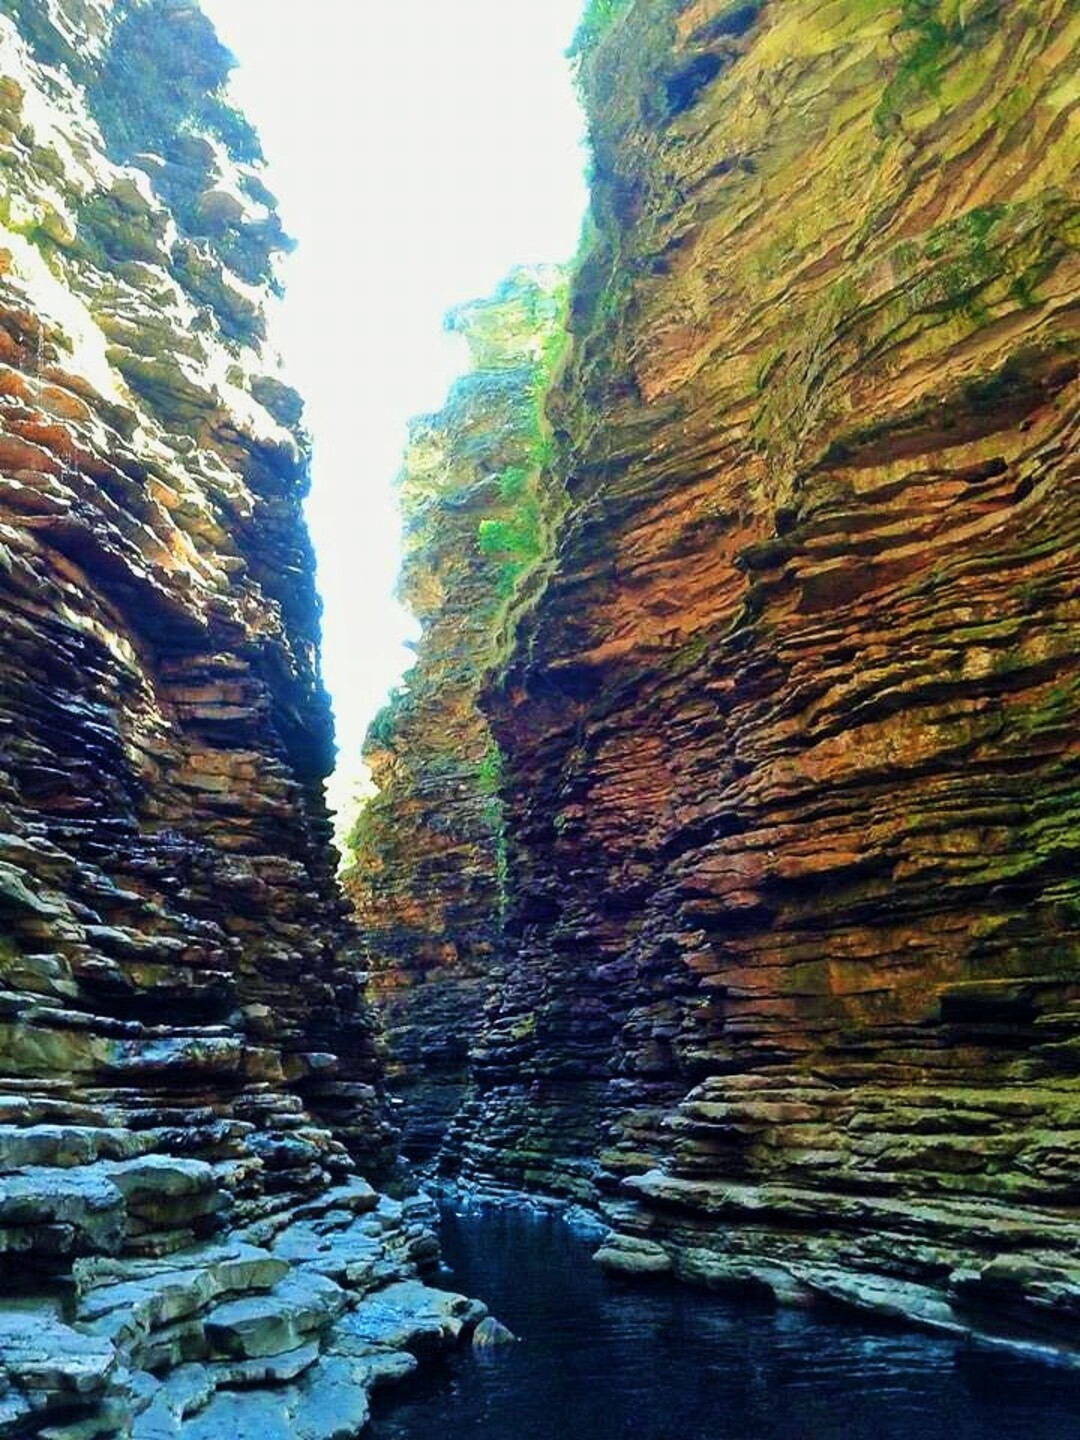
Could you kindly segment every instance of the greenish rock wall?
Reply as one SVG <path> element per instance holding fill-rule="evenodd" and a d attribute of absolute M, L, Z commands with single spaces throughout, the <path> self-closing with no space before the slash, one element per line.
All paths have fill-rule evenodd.
<path fill-rule="evenodd" d="M 468 343 L 472 368 L 453 385 L 445 409 L 413 423 L 399 485 L 405 539 L 400 594 L 422 626 L 415 664 L 369 731 L 364 752 L 376 789 L 353 829 L 344 886 L 353 903 L 368 966 L 368 989 L 384 1029 L 389 1087 L 401 1101 L 404 1152 L 418 1161 L 432 1161 L 465 1094 L 470 1046 L 482 1030 L 484 1008 L 500 973 L 502 924 L 507 895 L 507 858 L 501 799 L 502 759 L 479 703 L 484 681 L 508 646 L 514 605 L 538 584 L 555 523 L 550 497 L 540 491 L 540 472 L 552 449 L 542 404 L 564 344 L 565 278 L 552 267 L 515 271 L 491 298 L 460 306 L 447 321 Z"/>

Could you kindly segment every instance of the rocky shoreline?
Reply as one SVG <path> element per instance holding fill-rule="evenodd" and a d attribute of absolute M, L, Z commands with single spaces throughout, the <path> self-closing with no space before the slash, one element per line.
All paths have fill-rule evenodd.
<path fill-rule="evenodd" d="M 669 1197 L 670 1210 L 659 1224 L 617 1199 L 594 1207 L 546 1194 L 435 1179 L 427 1182 L 428 1192 L 444 1204 L 465 1209 L 520 1209 L 557 1217 L 595 1246 L 593 1261 L 611 1277 L 633 1283 L 675 1282 L 807 1310 L 846 1311 L 872 1322 L 907 1326 L 955 1340 L 959 1351 L 998 1353 L 1019 1361 L 1080 1373 L 1080 1350 L 1069 1334 L 1077 1279 L 1070 1224 L 1046 1215 L 1040 1255 L 1020 1254 L 978 1269 L 962 1241 L 979 1229 L 998 1240 L 1010 1235 L 1032 1243 L 1034 1237 L 1002 1208 L 942 1206 L 940 1221 L 952 1220 L 953 1251 L 943 1244 L 936 1258 L 943 1273 L 939 1285 L 906 1280 L 882 1267 L 877 1272 L 836 1263 L 836 1235 L 827 1235 L 818 1261 L 808 1260 L 799 1243 L 765 1258 L 759 1249 L 737 1250 L 724 1232 L 695 1220 L 691 1206 L 680 1216 L 677 1198 Z M 1044 1305 L 1041 1320 L 1033 1320 L 1021 1298 L 1023 1286 L 1037 1289 Z M 775 1195 L 772 1202 L 813 1206 L 813 1196 Z M 728 1206 L 751 1205 L 754 1196 L 729 1194 Z M 877 1215 L 881 1229 L 905 1209 L 897 1203 L 891 1216 Z M 762 1208 L 770 1197 L 758 1196 Z"/>
<path fill-rule="evenodd" d="M 60 1153 L 124 1147 L 116 1135 L 77 1127 L 32 1127 L 11 1137 L 22 1156 L 34 1148 L 44 1165 L 23 1165 L 0 1182 L 0 1218 L 9 1246 L 24 1251 L 66 1239 L 75 1255 L 69 1266 L 0 1298 L 0 1436 L 40 1435 L 46 1440 L 86 1440 L 95 1436 L 128 1435 L 134 1440 L 207 1440 L 229 1433 L 272 1440 L 344 1440 L 365 1425 L 373 1388 L 411 1375 L 421 1359 L 469 1335 L 488 1313 L 481 1303 L 422 1283 L 439 1255 L 430 1203 L 423 1199 L 392 1201 L 356 1178 L 261 1221 L 170 1250 L 159 1242 L 175 1228 L 199 1227 L 228 1206 L 212 1165 L 152 1154 L 58 1167 Z"/>

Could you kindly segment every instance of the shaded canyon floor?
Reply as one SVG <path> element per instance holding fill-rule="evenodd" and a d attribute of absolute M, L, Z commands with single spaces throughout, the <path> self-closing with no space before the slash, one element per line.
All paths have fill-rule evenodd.
<path fill-rule="evenodd" d="M 969 1440 L 1058 1440 L 1080 1428 L 1080 1378 L 962 1350 L 942 1339 L 887 1327 L 869 1328 L 842 1314 L 809 1314 L 660 1283 L 642 1287 L 606 1280 L 587 1258 L 596 1241 L 555 1215 L 533 1208 L 465 1205 L 458 1201 L 443 1208 L 442 1241 L 452 1284 L 482 1296 L 519 1337 L 518 1344 L 491 1351 L 459 1350 L 414 1382 L 375 1401 L 371 1440 L 415 1440 L 439 1432 L 486 1440 L 549 1440 L 560 1433 L 595 1440 L 812 1440 Z"/>

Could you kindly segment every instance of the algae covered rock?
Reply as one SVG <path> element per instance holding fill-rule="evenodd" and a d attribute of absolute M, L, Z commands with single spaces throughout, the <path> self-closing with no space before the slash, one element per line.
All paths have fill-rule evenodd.
<path fill-rule="evenodd" d="M 511 1330 L 490 1314 L 480 1321 L 472 1335 L 472 1344 L 474 1349 L 485 1351 L 499 1348 L 505 1345 L 516 1343 L 517 1338 Z"/>

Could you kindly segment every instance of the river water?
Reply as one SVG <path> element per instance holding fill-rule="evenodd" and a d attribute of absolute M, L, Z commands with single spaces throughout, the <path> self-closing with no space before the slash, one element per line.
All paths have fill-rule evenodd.
<path fill-rule="evenodd" d="M 382 1392 L 369 1434 L 373 1440 L 769 1440 L 1080 1440 L 1080 1379 L 995 1358 L 956 1360 L 954 1344 L 904 1330 L 873 1330 L 846 1318 L 824 1319 L 671 1286 L 632 1286 L 605 1278 L 587 1258 L 595 1246 L 555 1216 L 518 1209 L 473 1208 L 458 1212 L 444 1210 L 443 1241 L 447 1286 L 480 1297 L 519 1337 L 519 1344 L 475 1352 L 465 1346 L 403 1388 Z"/>

